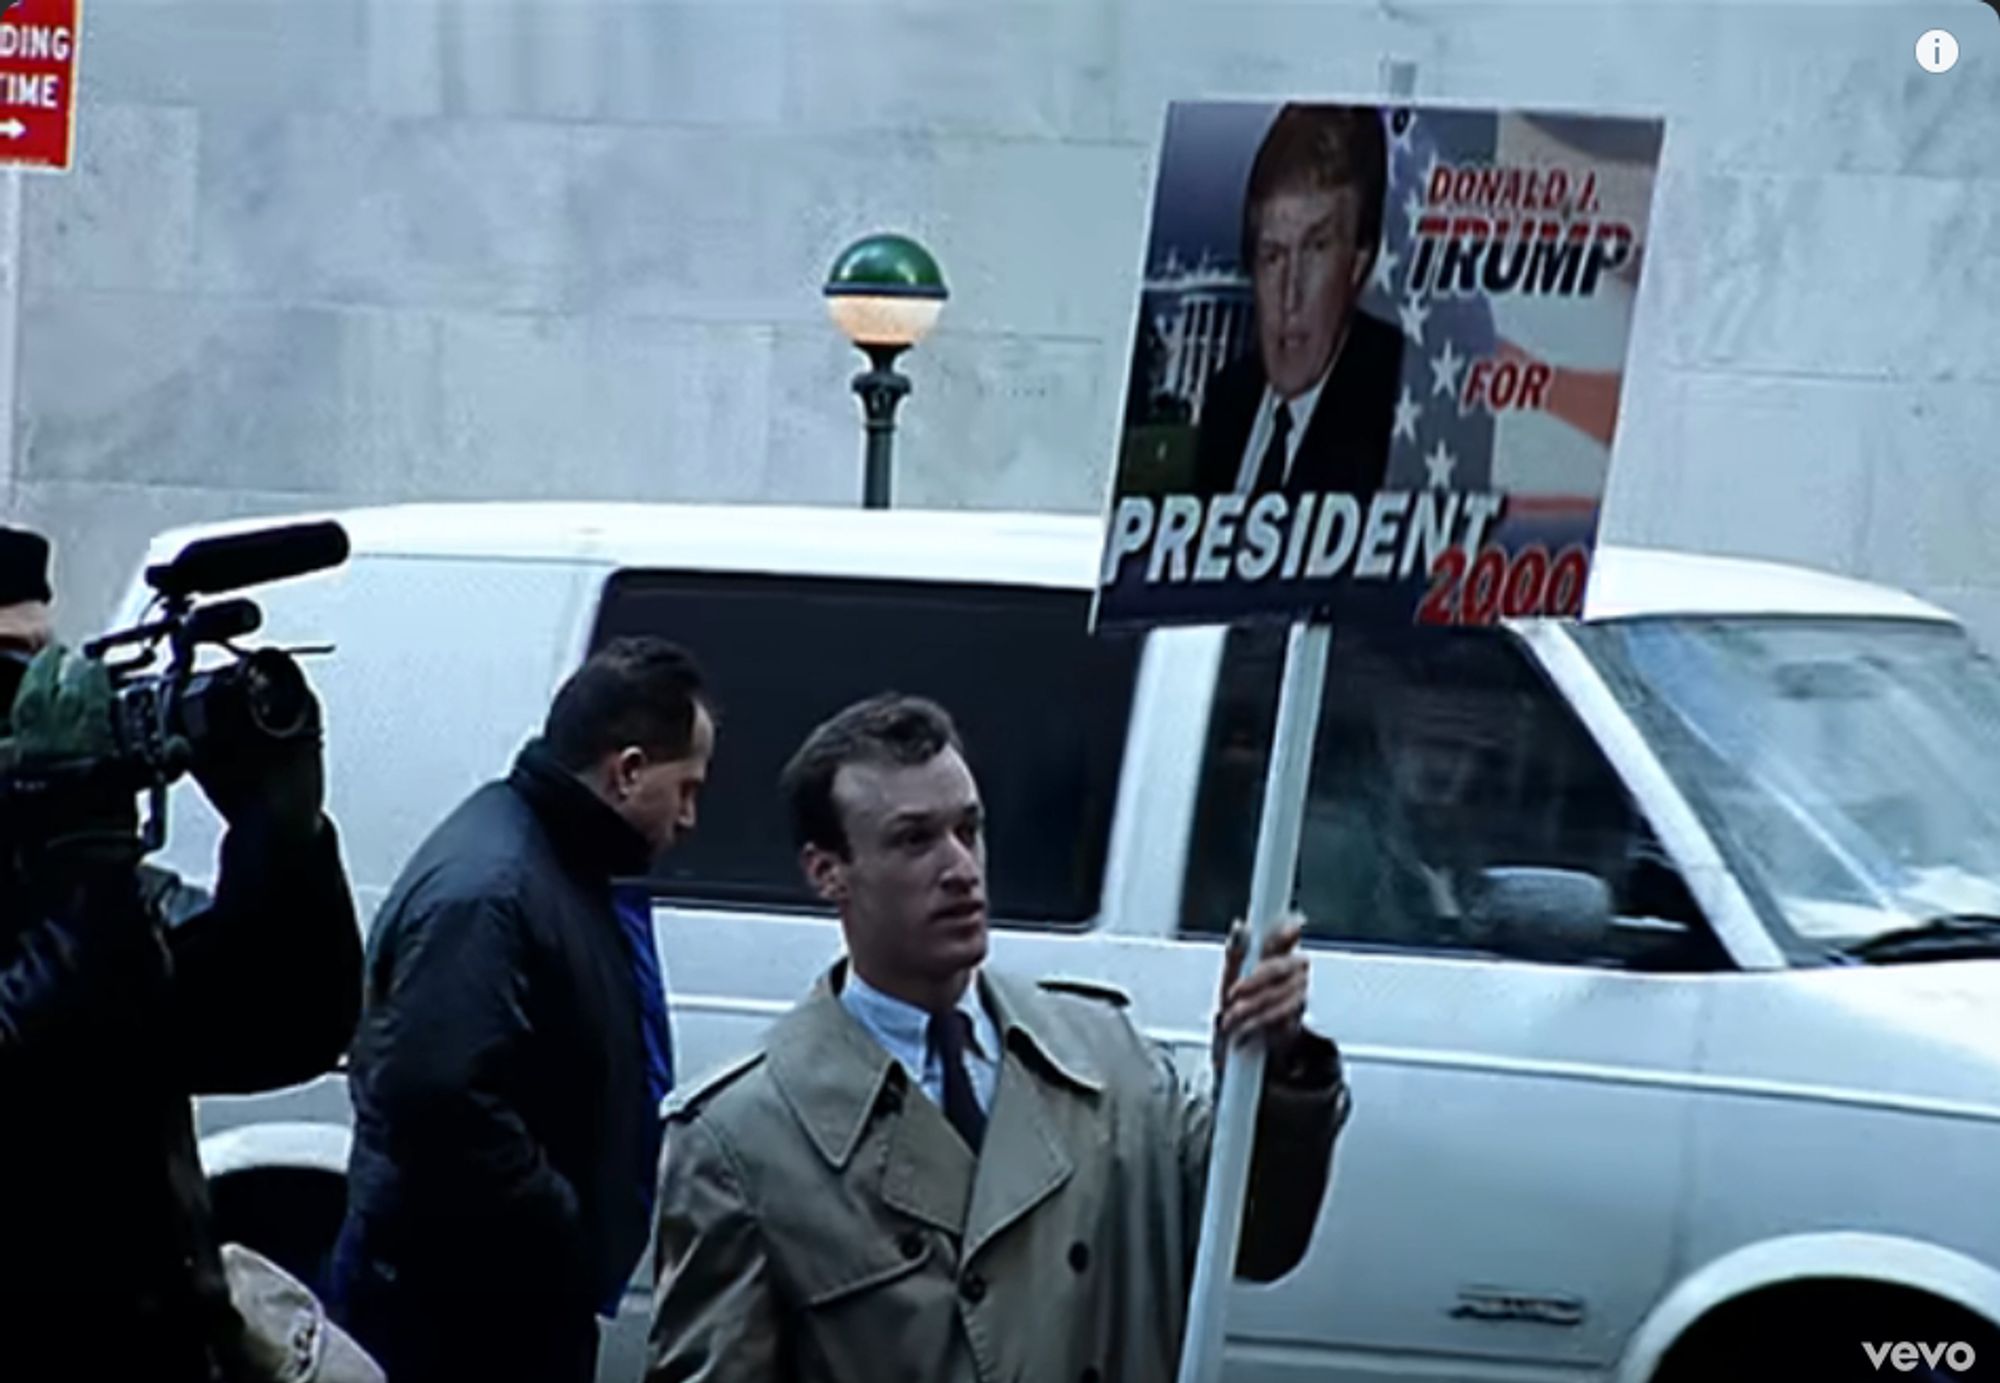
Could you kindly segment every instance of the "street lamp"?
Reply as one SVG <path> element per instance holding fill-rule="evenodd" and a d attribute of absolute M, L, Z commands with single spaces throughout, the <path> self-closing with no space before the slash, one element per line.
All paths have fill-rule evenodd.
<path fill-rule="evenodd" d="M 832 319 L 849 340 L 867 355 L 872 367 L 854 377 L 852 387 L 862 401 L 867 431 L 864 506 L 886 509 L 890 498 L 891 462 L 895 413 L 911 382 L 892 367 L 898 356 L 930 332 L 948 295 L 937 260 L 917 241 L 897 234 L 874 234 L 853 243 L 836 258 L 823 291 Z"/>

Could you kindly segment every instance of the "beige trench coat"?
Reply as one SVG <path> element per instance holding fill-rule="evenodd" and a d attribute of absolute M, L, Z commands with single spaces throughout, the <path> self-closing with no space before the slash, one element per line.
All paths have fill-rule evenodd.
<path fill-rule="evenodd" d="M 763 1051 L 679 1097 L 670 1113 L 663 1157 L 648 1383 L 1172 1383 L 1176 1369 L 1204 1193 L 1210 1121 L 1208 1100 L 1185 1093 L 1169 1059 L 1138 1033 L 1115 991 L 983 974 L 980 985 L 1003 1037 L 1003 1063 L 982 1152 L 977 1161 L 935 1105 L 836 999 L 838 969 L 770 1031 Z M 1263 1281 L 1283 1274 L 1303 1256 L 1326 1187 L 1334 1138 L 1350 1107 L 1332 1044 L 1308 1035 L 1266 1083 L 1238 1272 Z"/>

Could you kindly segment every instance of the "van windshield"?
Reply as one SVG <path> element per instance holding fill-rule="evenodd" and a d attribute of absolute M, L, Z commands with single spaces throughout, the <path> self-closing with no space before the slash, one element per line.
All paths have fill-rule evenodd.
<path fill-rule="evenodd" d="M 2000 916 L 2000 681 L 1993 664 L 1959 628 L 1940 621 L 1764 618 L 1658 618 L 1578 626 L 1575 633 L 1695 809 L 1785 945 L 1800 960 L 1822 960 L 1831 952 L 1868 955 L 1869 941 L 1950 918 L 1983 925 Z"/>

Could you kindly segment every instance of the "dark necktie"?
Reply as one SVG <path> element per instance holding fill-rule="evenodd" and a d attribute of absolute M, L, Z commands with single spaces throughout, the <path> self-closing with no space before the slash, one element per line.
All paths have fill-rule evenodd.
<path fill-rule="evenodd" d="M 1271 436 L 1260 462 L 1252 492 L 1258 494 L 1283 490 L 1286 481 L 1288 437 L 1293 424 L 1291 410 L 1288 403 L 1281 399 L 1277 404 L 1273 417 Z"/>
<path fill-rule="evenodd" d="M 965 1059 L 970 1020 L 964 1012 L 954 1009 L 945 1013 L 932 1015 L 928 1029 L 929 1042 L 939 1057 L 942 1071 L 943 1113 L 974 1153 L 979 1152 L 986 1124 L 986 1117 L 974 1093 Z"/>

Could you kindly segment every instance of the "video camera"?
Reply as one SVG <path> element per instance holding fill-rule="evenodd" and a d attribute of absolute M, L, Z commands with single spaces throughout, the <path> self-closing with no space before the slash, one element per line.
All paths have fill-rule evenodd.
<path fill-rule="evenodd" d="M 148 567 L 144 579 L 156 594 L 140 624 L 96 638 L 82 646 L 83 656 L 104 663 L 114 688 L 108 729 L 113 751 L 100 759 L 32 771 L 18 762 L 0 768 L 0 808 L 31 811 L 80 777 L 102 778 L 149 794 L 149 809 L 141 839 L 149 852 L 165 841 L 166 791 L 200 757 L 256 756 L 271 744 L 317 734 L 320 729 L 310 688 L 295 655 L 328 652 L 327 648 L 240 648 L 236 642 L 262 627 L 262 610 L 245 597 L 198 605 L 196 597 L 218 595 L 339 566 L 350 554 L 347 533 L 335 522 L 320 522 L 271 528 L 192 542 L 173 561 Z M 218 667 L 199 667 L 200 652 L 209 647 L 225 650 L 232 660 Z M 153 671 L 164 647 L 167 666 Z"/>

